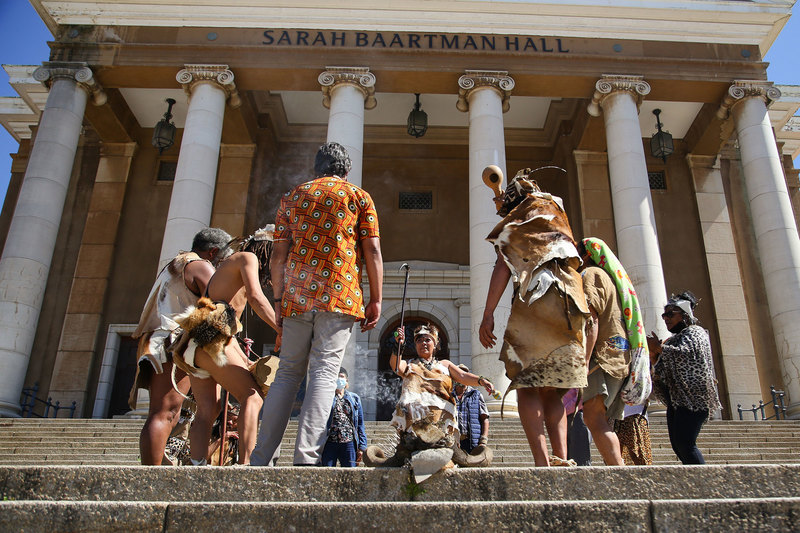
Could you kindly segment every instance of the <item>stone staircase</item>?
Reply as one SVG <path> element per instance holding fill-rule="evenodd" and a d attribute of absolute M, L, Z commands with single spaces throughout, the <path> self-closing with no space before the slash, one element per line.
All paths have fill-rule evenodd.
<path fill-rule="evenodd" d="M 86 419 L 0 419 L 0 465 L 139 465 L 138 438 L 143 421 L 138 419 L 118 419 L 108 420 Z M 739 421 L 712 421 L 704 425 L 697 443 L 709 464 L 800 464 L 800 421 L 743 422 Z M 490 445 L 494 451 L 494 467 L 533 467 L 533 460 L 528 444 L 518 420 L 508 418 L 504 420 L 492 419 L 490 427 Z M 654 465 L 680 465 L 670 446 L 664 417 L 654 416 L 649 419 Z M 369 444 L 384 444 L 389 442 L 393 431 L 388 422 L 366 422 L 366 427 Z M 290 466 L 297 422 L 291 421 L 282 444 L 283 454 L 277 466 Z M 593 465 L 602 466 L 603 462 L 597 450 L 592 446 Z"/>
<path fill-rule="evenodd" d="M 651 420 L 655 467 L 530 468 L 530 454 L 518 420 L 493 420 L 489 440 L 495 449 L 496 465 L 485 469 L 453 469 L 435 475 L 420 485 L 413 484 L 407 468 L 382 469 L 300 468 L 183 468 L 129 466 L 138 464 L 138 435 L 142 420 L 0 420 L 0 531 L 235 531 L 437 531 L 665 531 L 800 531 L 800 422 L 711 422 L 702 429 L 700 445 L 710 465 L 685 467 L 677 464 L 669 448 L 664 420 L 654 416 Z M 369 438 L 376 443 L 389 438 L 388 422 L 368 423 Z M 286 462 L 291 459 L 295 426 L 292 422 L 284 442 Z"/>

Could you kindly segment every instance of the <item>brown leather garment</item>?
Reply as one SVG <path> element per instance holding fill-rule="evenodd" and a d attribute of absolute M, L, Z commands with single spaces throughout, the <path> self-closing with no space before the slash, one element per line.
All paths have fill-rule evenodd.
<path fill-rule="evenodd" d="M 586 386 L 585 349 L 584 325 L 589 313 L 578 268 L 580 264 L 566 213 L 549 194 L 530 194 L 493 229 L 486 239 L 493 243 L 512 272 L 515 285 L 514 300 L 500 356 L 506 367 L 506 374 L 512 382 L 510 389 L 529 387 L 547 387 L 568 388 Z"/>

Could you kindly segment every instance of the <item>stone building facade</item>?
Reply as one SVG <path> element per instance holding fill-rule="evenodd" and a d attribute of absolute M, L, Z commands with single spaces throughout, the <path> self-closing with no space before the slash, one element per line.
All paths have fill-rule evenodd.
<path fill-rule="evenodd" d="M 496 350 L 482 349 L 477 336 L 495 253 L 484 239 L 498 219 L 480 172 L 493 163 L 510 175 L 524 167 L 560 166 L 568 172 L 544 169 L 536 175 L 541 188 L 562 197 L 577 238 L 599 236 L 617 250 L 639 293 L 648 329 L 666 336 L 660 313 L 669 293 L 689 288 L 703 299 L 697 314 L 711 336 L 725 416 L 768 395 L 770 385 L 786 389 L 794 416 L 800 416 L 800 246 L 797 228 L 799 174 L 791 162 L 800 152 L 800 89 L 768 81 L 763 57 L 789 17 L 794 1 L 630 1 L 619 7 L 592 1 L 454 1 L 398 2 L 388 11 L 362 1 L 327 10 L 310 1 L 196 1 L 160 4 L 32 0 L 54 36 L 49 62 L 36 66 L 5 66 L 20 97 L 0 99 L 0 121 L 20 142 L 0 223 L 0 415 L 18 416 L 20 391 L 33 383 L 62 404 L 76 401 L 82 416 L 122 415 L 132 370 L 134 345 L 129 337 L 157 270 L 208 224 L 242 236 L 273 220 L 281 194 L 309 178 L 316 148 L 327 139 L 345 144 L 354 161 L 350 179 L 373 195 L 379 212 L 386 273 L 382 319 L 375 330 L 357 335 L 345 359 L 369 418 L 384 417 L 388 339 L 399 321 L 404 277 L 399 265 L 411 264 L 406 319 L 434 321 L 444 331 L 447 357 L 493 379 L 503 389 L 507 383 Z M 165 98 L 177 100 L 173 110 L 177 130 L 174 147 L 160 153 L 150 145 L 154 127 L 166 110 Z M 656 131 L 655 109 L 674 140 L 674 152 L 663 159 L 651 155 L 650 138 Z M 424 137 L 410 137 L 405 124 L 418 93 L 429 124 Z M 247 333 L 267 352 L 275 335 L 250 316 Z M 496 315 L 501 332 L 511 304 L 506 296 Z"/>

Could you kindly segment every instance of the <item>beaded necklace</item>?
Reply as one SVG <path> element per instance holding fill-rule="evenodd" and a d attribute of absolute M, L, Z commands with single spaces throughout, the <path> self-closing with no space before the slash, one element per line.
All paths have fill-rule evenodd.
<path fill-rule="evenodd" d="M 428 370 L 431 371 L 436 364 L 438 364 L 438 360 L 432 357 L 428 360 L 427 360 L 420 358 L 418 360 L 420 364 Z"/>

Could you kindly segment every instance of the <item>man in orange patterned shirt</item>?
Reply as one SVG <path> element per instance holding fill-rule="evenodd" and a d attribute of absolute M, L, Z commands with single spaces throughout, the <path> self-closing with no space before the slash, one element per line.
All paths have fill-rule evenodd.
<path fill-rule="evenodd" d="M 252 465 L 272 465 L 280 453 L 280 444 L 290 416 L 293 402 L 303 378 L 308 374 L 307 387 L 299 417 L 293 464 L 301 466 L 318 464 L 327 437 L 326 426 L 335 390 L 338 373 L 354 322 L 360 321 L 362 332 L 374 328 L 380 316 L 383 272 L 377 213 L 369 193 L 345 180 L 352 164 L 345 148 L 337 143 L 330 142 L 320 147 L 315 160 L 316 179 L 300 185 L 283 197 L 277 214 L 274 244 L 270 267 L 276 303 L 280 302 L 277 324 L 283 328 L 280 366 L 264 404 L 260 432 L 251 459 Z M 369 301 L 365 308 L 361 285 L 361 263 L 367 270 L 370 293 Z"/>

